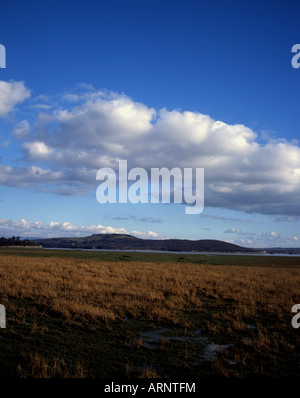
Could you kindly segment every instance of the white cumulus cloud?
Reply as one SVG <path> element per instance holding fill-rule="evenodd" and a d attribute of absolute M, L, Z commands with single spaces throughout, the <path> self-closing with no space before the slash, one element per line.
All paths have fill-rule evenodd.
<path fill-rule="evenodd" d="M 23 168 L 3 165 L 0 168 L 0 183 L 10 185 L 25 187 L 39 187 L 58 194 L 82 194 L 90 190 L 96 191 L 97 186 L 95 178 L 97 170 L 102 167 L 112 167 L 117 169 L 119 159 L 127 159 L 129 167 L 142 167 L 148 170 L 152 167 L 194 167 L 205 168 L 205 206 L 226 208 L 250 212 L 291 216 L 300 215 L 300 148 L 297 143 L 279 139 L 272 139 L 261 144 L 255 131 L 242 124 L 231 125 L 198 112 L 162 109 L 156 110 L 144 104 L 137 102 L 123 94 L 98 91 L 90 88 L 86 91 L 63 94 L 52 108 L 36 115 L 34 131 L 29 134 L 23 134 L 21 125 L 19 135 L 23 139 L 22 150 L 28 166 Z"/>
<path fill-rule="evenodd" d="M 11 81 L 13 82 L 0 81 L 0 117 L 5 115 L 13 110 L 16 104 L 22 102 L 26 99 L 30 97 L 30 92 L 25 86 L 23 82 L 17 82 Z"/>

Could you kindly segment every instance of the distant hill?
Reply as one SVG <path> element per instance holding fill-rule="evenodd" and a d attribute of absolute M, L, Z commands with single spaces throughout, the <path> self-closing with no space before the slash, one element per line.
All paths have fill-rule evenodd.
<path fill-rule="evenodd" d="M 205 252 L 248 253 L 256 252 L 256 250 L 217 240 L 197 240 L 173 239 L 159 240 L 141 239 L 130 235 L 122 234 L 95 234 L 90 236 L 77 238 L 75 237 L 57 238 L 43 239 L 35 239 L 34 243 L 45 248 L 62 248 L 85 249 L 119 250 L 139 250 L 152 251 Z"/>

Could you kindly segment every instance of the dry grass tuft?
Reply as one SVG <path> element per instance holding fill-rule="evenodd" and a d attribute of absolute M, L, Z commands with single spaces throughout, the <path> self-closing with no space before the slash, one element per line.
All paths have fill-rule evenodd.
<path fill-rule="evenodd" d="M 17 373 L 20 378 L 25 378 L 29 377 L 38 378 L 84 378 L 84 372 L 83 367 L 78 361 L 74 368 L 67 365 L 64 359 L 59 358 L 55 358 L 49 361 L 38 353 L 34 354 L 29 354 L 28 358 L 25 358 L 27 364 L 25 371 L 19 363 L 17 370 Z"/>

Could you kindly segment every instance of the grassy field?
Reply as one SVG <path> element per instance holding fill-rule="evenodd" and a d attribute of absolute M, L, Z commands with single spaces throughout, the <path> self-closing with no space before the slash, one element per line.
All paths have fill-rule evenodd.
<path fill-rule="evenodd" d="M 291 325 L 291 307 L 300 301 L 300 258 L 294 257 L 219 256 L 174 254 L 76 251 L 65 250 L 17 249 L 1 248 L 0 253 L 0 303 L 5 305 L 7 313 L 7 328 L 0 330 L 0 377 L 76 377 L 124 377 L 191 377 L 222 376 L 226 377 L 273 376 L 300 376 L 300 329 L 293 329 Z"/>

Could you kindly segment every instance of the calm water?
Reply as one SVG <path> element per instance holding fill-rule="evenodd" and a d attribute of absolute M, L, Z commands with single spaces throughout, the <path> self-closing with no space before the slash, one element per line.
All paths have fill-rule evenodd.
<path fill-rule="evenodd" d="M 44 249 L 61 250 L 77 250 L 97 252 L 114 252 L 147 253 L 157 253 L 176 254 L 180 255 L 181 254 L 202 255 L 206 255 L 210 256 L 221 255 L 255 256 L 270 256 L 293 257 L 300 257 L 300 254 L 277 253 L 243 253 L 213 252 L 191 252 L 179 251 L 181 252 L 175 251 L 165 251 L 135 250 L 105 249 L 91 249 L 69 248 L 58 248 L 52 247 L 54 248 L 46 248 Z"/>

